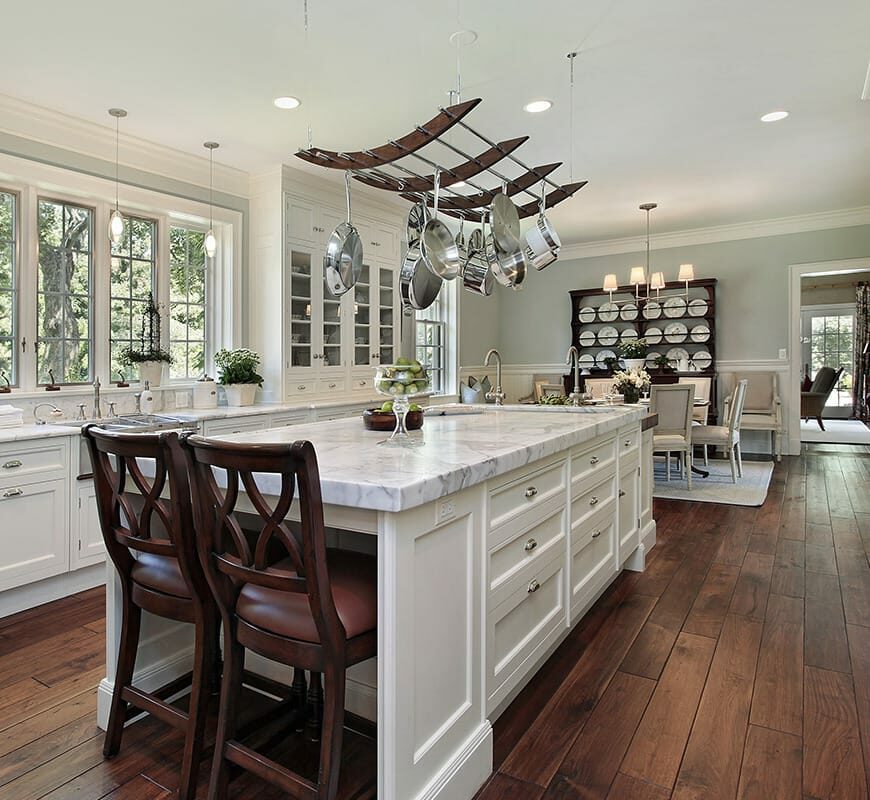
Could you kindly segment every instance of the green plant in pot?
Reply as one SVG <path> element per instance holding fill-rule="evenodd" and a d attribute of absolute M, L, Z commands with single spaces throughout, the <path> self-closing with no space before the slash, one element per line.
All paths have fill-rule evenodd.
<path fill-rule="evenodd" d="M 260 362 L 260 355 L 246 348 L 232 350 L 222 349 L 215 354 L 215 364 L 219 372 L 219 383 L 224 386 L 226 394 L 228 406 L 248 406 L 253 404 L 257 387 L 261 387 L 263 383 L 263 378 L 256 370 Z"/>
<path fill-rule="evenodd" d="M 146 307 L 143 313 L 138 347 L 132 345 L 121 350 L 119 354 L 120 363 L 127 366 L 138 366 L 139 378 L 143 383 L 147 381 L 152 388 L 160 386 L 162 379 L 163 365 L 172 363 L 172 355 L 161 347 L 161 321 L 159 309 L 154 301 L 153 297 L 149 297 Z"/>
<path fill-rule="evenodd" d="M 618 349 L 626 369 L 627 370 L 643 369 L 648 349 L 647 341 L 643 338 L 623 340 Z"/>
<path fill-rule="evenodd" d="M 659 354 L 654 360 L 655 365 L 660 372 L 664 372 L 671 369 L 671 360 L 664 354 Z"/>

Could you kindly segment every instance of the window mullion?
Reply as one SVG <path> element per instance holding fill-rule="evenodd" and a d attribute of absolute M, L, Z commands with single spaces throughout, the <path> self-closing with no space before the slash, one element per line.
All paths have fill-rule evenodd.
<path fill-rule="evenodd" d="M 111 290 L 110 273 L 111 253 L 110 244 L 107 234 L 109 217 L 111 212 L 109 204 L 101 203 L 95 208 L 93 252 L 93 270 L 91 290 L 92 326 L 92 378 L 99 377 L 103 385 L 108 385 L 116 376 L 111 375 L 110 350 L 110 298 Z"/>
<path fill-rule="evenodd" d="M 18 329 L 19 387 L 24 391 L 33 391 L 37 388 L 36 361 L 37 315 L 38 230 L 37 218 L 38 212 L 37 191 L 29 186 L 21 190 L 19 216 L 19 294 L 18 301 L 19 325 Z"/>

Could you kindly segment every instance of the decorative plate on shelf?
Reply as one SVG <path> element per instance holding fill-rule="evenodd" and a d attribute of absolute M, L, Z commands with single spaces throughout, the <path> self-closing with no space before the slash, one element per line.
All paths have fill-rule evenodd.
<path fill-rule="evenodd" d="M 616 360 L 616 353 L 612 350 L 606 349 L 598 352 L 596 356 L 596 365 L 600 368 L 607 368 L 607 364 L 605 362 L 606 359 L 612 359 Z"/>
<path fill-rule="evenodd" d="M 670 297 L 664 303 L 664 313 L 666 317 L 673 318 L 677 318 L 685 316 L 686 312 L 686 301 L 681 297 Z"/>
<path fill-rule="evenodd" d="M 612 346 L 618 341 L 619 335 L 615 327 L 609 326 L 605 326 L 598 331 L 598 343 L 604 346 Z"/>
<path fill-rule="evenodd" d="M 620 318 L 625 321 L 632 321 L 638 318 L 638 309 L 636 303 L 629 302 L 624 305 L 620 311 Z"/>
<path fill-rule="evenodd" d="M 648 351 L 646 357 L 646 367 L 652 368 L 656 366 L 655 361 L 661 354 L 655 351 Z"/>
<path fill-rule="evenodd" d="M 580 333 L 578 337 L 578 341 L 581 347 L 590 347 L 594 345 L 595 341 L 595 333 L 590 330 L 585 330 Z"/>
<path fill-rule="evenodd" d="M 661 343 L 662 339 L 662 331 L 658 328 L 653 326 L 646 329 L 644 336 L 648 344 L 653 344 L 653 345 Z"/>
<path fill-rule="evenodd" d="M 692 360 L 693 365 L 699 370 L 704 370 L 709 368 L 712 363 L 712 356 L 707 350 L 699 350 L 693 355 Z"/>
<path fill-rule="evenodd" d="M 590 370 L 595 364 L 595 358 L 589 353 L 580 355 L 578 362 L 581 369 Z"/>
<path fill-rule="evenodd" d="M 669 349 L 666 355 L 671 362 L 676 366 L 680 360 L 684 360 L 688 363 L 689 357 L 688 353 L 684 348 L 678 347 Z"/>
<path fill-rule="evenodd" d="M 583 323 L 587 324 L 593 322 L 595 319 L 595 309 L 587 306 L 580 309 L 578 313 L 578 320 Z"/>
<path fill-rule="evenodd" d="M 604 322 L 613 322 L 619 317 L 619 310 L 616 304 L 608 301 L 599 308 L 598 313 L 600 320 Z"/>
<path fill-rule="evenodd" d="M 690 316 L 697 317 L 704 316 L 708 311 L 708 305 L 707 301 L 701 298 L 695 298 L 688 303 L 688 313 Z"/>
<path fill-rule="evenodd" d="M 708 341 L 710 337 L 710 330 L 708 326 L 704 324 L 700 324 L 692 327 L 690 334 L 691 341 L 694 342 L 699 343 Z"/>
<path fill-rule="evenodd" d="M 684 342 L 686 341 L 688 331 L 686 326 L 682 323 L 678 322 L 670 323 L 665 327 L 664 335 L 667 342 L 674 344 Z"/>
<path fill-rule="evenodd" d="M 629 328 L 622 331 L 620 335 L 621 340 L 624 342 L 629 340 L 633 340 L 638 338 L 638 334 L 636 330 L 632 328 Z"/>
<path fill-rule="evenodd" d="M 651 300 L 644 305 L 643 312 L 644 318 L 648 320 L 657 319 L 660 317 L 662 312 L 661 305 L 656 301 Z"/>

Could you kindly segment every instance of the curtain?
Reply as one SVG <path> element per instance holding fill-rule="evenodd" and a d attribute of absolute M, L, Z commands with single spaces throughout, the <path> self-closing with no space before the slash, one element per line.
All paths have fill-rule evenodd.
<path fill-rule="evenodd" d="M 870 420 L 870 366 L 870 283 L 859 283 L 856 287 L 856 325 L 854 335 L 854 361 L 855 367 L 852 392 L 854 415 L 864 421 Z"/>

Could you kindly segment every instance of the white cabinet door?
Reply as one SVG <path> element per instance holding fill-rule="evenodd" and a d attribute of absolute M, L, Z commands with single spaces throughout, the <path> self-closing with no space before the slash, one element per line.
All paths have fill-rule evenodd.
<path fill-rule="evenodd" d="M 398 297 L 398 269 L 381 263 L 377 270 L 376 292 L 373 291 L 373 341 L 376 345 L 377 364 L 393 364 L 399 355 L 398 342 L 401 324 L 401 316 Z"/>
<path fill-rule="evenodd" d="M 652 522 L 652 507 L 653 479 L 652 468 L 653 464 L 652 451 L 653 429 L 651 428 L 642 432 L 640 463 L 640 517 L 642 530 Z"/>
<path fill-rule="evenodd" d="M 69 505 L 67 489 L 68 478 L 6 487 L 0 491 L 0 591 L 66 572 L 69 565 L 68 530 Z"/>
<path fill-rule="evenodd" d="M 322 241 L 322 234 L 319 230 L 316 207 L 314 203 L 289 195 L 285 195 L 284 220 L 286 238 L 298 242 L 305 242 L 313 244 Z"/>
<path fill-rule="evenodd" d="M 620 464 L 618 500 L 619 564 L 621 565 L 630 554 L 636 549 L 639 542 L 640 518 L 640 470 L 637 458 L 628 458 L 626 465 Z"/>
<path fill-rule="evenodd" d="M 72 532 L 70 539 L 70 569 L 73 570 L 105 561 L 106 555 L 97 506 L 96 495 L 93 481 L 80 481 L 75 484 L 77 488 L 77 502 L 73 509 Z"/>
<path fill-rule="evenodd" d="M 295 377 L 310 376 L 317 362 L 313 355 L 320 353 L 320 340 L 317 325 L 317 309 L 322 282 L 322 270 L 318 268 L 314 247 L 289 244 L 285 248 L 284 269 L 284 340 L 286 357 L 285 368 L 292 371 Z"/>

